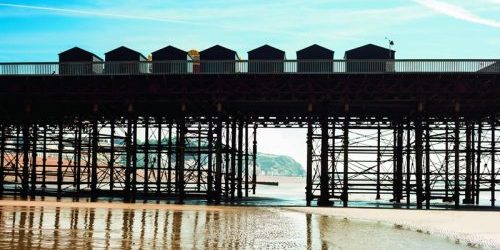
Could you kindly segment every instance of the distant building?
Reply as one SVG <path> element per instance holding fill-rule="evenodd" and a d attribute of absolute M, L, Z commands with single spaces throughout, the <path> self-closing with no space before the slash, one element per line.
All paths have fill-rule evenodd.
<path fill-rule="evenodd" d="M 252 50 L 248 52 L 248 72 L 257 73 L 277 73 L 284 72 L 284 68 L 285 52 L 273 47 L 266 44 L 262 46 Z"/>
<path fill-rule="evenodd" d="M 297 72 L 308 72 L 312 73 L 323 72 L 334 72 L 334 61 L 333 63 L 334 55 L 334 51 L 331 50 L 316 44 L 310 46 L 300 50 L 296 52 L 297 56 L 298 65 L 297 66 Z"/>
<path fill-rule="evenodd" d="M 103 69 L 102 59 L 96 55 L 88 51 L 82 49 L 78 47 L 74 47 L 63 52 L 59 53 L 59 74 L 67 75 L 68 74 L 76 74 L 80 75 L 91 74 L 98 74 L 102 73 Z"/>
<path fill-rule="evenodd" d="M 168 46 L 151 53 L 153 62 L 152 73 L 184 73 L 188 72 L 188 59 L 190 59 L 187 52 L 172 46 Z"/>
<path fill-rule="evenodd" d="M 140 53 L 136 51 L 123 46 L 122 46 L 115 49 L 105 53 L 105 62 L 106 60 L 105 71 L 106 73 L 117 74 L 130 74 L 149 73 L 149 66 L 147 62 L 147 58 Z"/>
<path fill-rule="evenodd" d="M 371 44 L 368 44 L 363 46 L 346 51 L 344 58 L 346 61 L 346 72 L 394 72 L 394 67 L 395 51 L 386 48 Z"/>
<path fill-rule="evenodd" d="M 215 73 L 233 73 L 237 71 L 236 64 L 235 60 L 239 60 L 238 54 L 234 51 L 219 45 L 214 45 L 216 46 L 211 47 L 199 52 L 201 65 L 200 71 L 206 73 L 210 72 Z"/>

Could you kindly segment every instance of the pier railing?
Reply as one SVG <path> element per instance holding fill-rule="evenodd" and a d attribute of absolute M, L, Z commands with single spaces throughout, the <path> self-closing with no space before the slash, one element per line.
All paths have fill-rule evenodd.
<path fill-rule="evenodd" d="M 73 63 L 43 62 L 0 63 L 0 75 L 105 75 L 172 74 L 381 74 L 404 73 L 500 73 L 500 60 L 488 59 L 484 60 L 476 59 L 472 60 L 466 59 L 462 60 L 454 59 L 399 59 L 397 60 L 271 60 L 203 61 L 151 61 L 129 62 L 96 62 L 88 63 L 77 62 Z"/>

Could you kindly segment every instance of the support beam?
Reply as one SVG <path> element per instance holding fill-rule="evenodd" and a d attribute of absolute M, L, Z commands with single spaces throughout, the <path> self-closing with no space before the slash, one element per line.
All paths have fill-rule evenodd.
<path fill-rule="evenodd" d="M 321 144 L 320 167 L 320 196 L 318 200 L 318 206 L 329 206 L 333 204 L 329 198 L 329 182 L 328 159 L 328 141 L 329 137 L 328 116 L 323 116 L 321 122 Z"/>
<path fill-rule="evenodd" d="M 406 192 L 406 203 L 408 208 L 409 208 L 411 201 L 410 197 L 411 195 L 411 122 L 408 118 L 406 128 L 407 128 L 406 135 L 407 135 L 406 142 L 406 188 L 405 186 Z"/>
<path fill-rule="evenodd" d="M 313 144 L 313 137 L 312 119 L 310 116 L 308 122 L 307 137 L 306 141 L 307 145 L 307 153 L 306 180 L 306 206 L 311 206 L 311 202 L 313 198 L 312 191 L 312 184 L 313 186 L 312 179 L 312 155 L 313 147 L 312 142 Z"/>
<path fill-rule="evenodd" d="M 223 151 L 222 144 L 222 135 L 223 125 L 221 117 L 217 117 L 216 139 L 216 158 L 215 179 L 215 200 L 217 203 L 220 202 L 221 197 L 222 193 L 222 160 L 223 162 L 222 155 L 222 149 Z"/>
<path fill-rule="evenodd" d="M 197 151 L 196 155 L 197 155 L 196 161 L 197 173 L 196 175 L 197 179 L 196 184 L 197 182 L 197 191 L 199 192 L 201 191 L 202 173 L 202 169 L 201 150 L 201 137 L 202 133 L 201 128 L 201 122 L 198 123 L 197 134 Z"/>
<path fill-rule="evenodd" d="M 238 166 L 237 172 L 238 170 L 237 183 L 237 195 L 238 199 L 242 199 L 243 195 L 242 192 L 243 184 L 242 186 L 243 178 L 243 131 L 244 123 L 242 119 L 240 118 L 238 126 L 238 160 L 237 162 Z"/>
<path fill-rule="evenodd" d="M 133 121 L 132 143 L 132 170 L 131 168 L 132 176 L 132 184 L 131 182 L 132 194 L 134 199 L 137 193 L 137 152 L 138 154 L 137 145 L 137 123 L 138 121 L 137 116 L 134 116 Z"/>
<path fill-rule="evenodd" d="M 396 134 L 397 132 L 396 159 L 396 193 L 395 191 L 396 196 L 394 198 L 396 203 L 400 203 L 403 196 L 403 125 L 402 121 L 398 121 L 397 124 L 397 129 Z"/>
<path fill-rule="evenodd" d="M 4 190 L 4 180 L 5 154 L 5 149 L 6 127 L 5 129 L 6 125 L 4 124 L 0 124 L 1 125 L 1 129 L 0 148 L 0 195 L 2 195 Z"/>
<path fill-rule="evenodd" d="M 422 173 L 423 175 L 422 166 L 423 151 L 422 140 L 422 134 L 423 136 L 421 118 L 417 117 L 415 121 L 415 163 L 416 185 L 416 191 L 417 209 L 422 209 L 423 192 L 422 183 Z"/>
<path fill-rule="evenodd" d="M 446 125 L 445 132 L 445 157 L 444 161 L 445 161 L 444 165 L 445 169 L 445 200 L 448 201 L 449 199 L 449 189 L 450 184 L 449 175 L 449 129 L 448 122 L 445 122 L 445 127 Z"/>
<path fill-rule="evenodd" d="M 212 157 L 213 155 L 213 132 L 214 134 L 212 120 L 211 117 L 208 121 L 208 134 L 207 138 L 208 142 L 207 147 L 207 201 L 212 203 L 214 195 L 213 180 L 213 171 L 212 173 L 213 167 Z"/>
<path fill-rule="evenodd" d="M 29 154 L 30 144 L 29 131 L 30 127 L 28 122 L 26 120 L 22 127 L 23 141 L 23 147 L 22 145 L 23 153 L 23 157 L 22 178 L 22 187 L 21 196 L 23 197 L 27 197 L 28 193 L 29 185 Z"/>
<path fill-rule="evenodd" d="M 475 199 L 476 197 L 475 204 L 478 205 L 479 203 L 480 193 L 481 173 L 481 166 L 482 142 L 482 121 L 479 121 L 477 135 L 477 147 L 476 168 L 476 179 L 475 177 L 476 183 L 475 182 L 476 188 L 476 194 Z"/>
<path fill-rule="evenodd" d="M 232 124 L 231 135 L 231 175 L 231 193 L 230 191 L 231 200 L 234 200 L 235 196 L 236 186 L 236 160 L 237 140 L 236 142 L 237 136 L 237 126 L 236 120 L 233 120 Z"/>
<path fill-rule="evenodd" d="M 63 158 L 63 152 L 64 148 L 63 143 L 63 123 L 64 122 L 60 121 L 58 127 L 59 131 L 58 136 L 58 152 L 57 171 L 57 196 L 61 198 L 62 192 L 63 174 L 62 170 Z"/>
<path fill-rule="evenodd" d="M 429 121 L 427 118 L 425 126 L 425 197 L 426 209 L 430 209 L 431 191 L 431 187 L 430 178 L 431 174 L 430 169 L 430 130 Z"/>
<path fill-rule="evenodd" d="M 249 134 L 248 123 L 245 123 L 245 155 L 245 179 L 245 197 L 248 197 L 249 193 Z"/>
<path fill-rule="evenodd" d="M 109 182 L 110 180 L 109 187 L 111 191 L 115 188 L 114 187 L 115 183 L 114 182 L 115 168 L 114 170 L 115 164 L 115 120 L 113 117 L 110 121 L 110 158 L 108 163 L 109 171 Z"/>
<path fill-rule="evenodd" d="M 349 174 L 348 170 L 349 170 L 348 166 L 349 162 L 348 158 L 349 156 L 349 117 L 346 111 L 346 115 L 344 119 L 343 134 L 344 139 L 343 144 L 344 161 L 343 172 L 343 186 L 342 195 L 343 207 L 347 207 L 348 205 L 348 188 L 349 184 L 348 182 Z"/>
<path fill-rule="evenodd" d="M 177 170 L 178 180 L 177 185 L 178 195 L 178 199 L 177 203 L 180 204 L 184 204 L 185 192 L 184 170 L 185 168 L 185 145 L 186 147 L 185 141 L 185 137 L 187 130 L 186 126 L 185 125 L 185 118 L 181 118 L 178 122 L 179 139 L 177 141 L 177 149 L 178 153 L 176 158 L 178 163 L 177 165 L 178 169 Z"/>
<path fill-rule="evenodd" d="M 36 191 L 37 177 L 37 151 L 38 131 L 38 127 L 36 123 L 33 123 L 32 126 L 33 139 L 32 146 L 32 155 L 31 159 L 32 163 L 31 168 L 31 175 L 30 180 L 31 178 L 31 185 L 30 183 L 31 188 L 30 192 L 31 196 L 34 196 Z"/>
<path fill-rule="evenodd" d="M 460 204 L 460 188 L 459 184 L 460 178 L 460 173 L 459 166 L 460 168 L 459 149 L 460 143 L 459 136 L 460 136 L 459 132 L 460 126 L 458 114 L 457 114 L 455 118 L 454 139 L 454 153 L 455 157 L 454 178 L 454 196 L 455 208 L 458 209 Z"/>
<path fill-rule="evenodd" d="M 377 147 L 376 172 L 376 199 L 378 200 L 382 197 L 380 196 L 381 188 L 380 170 L 381 164 L 381 134 L 380 121 L 377 126 Z"/>
<path fill-rule="evenodd" d="M 146 195 L 149 191 L 149 152 L 150 148 L 149 141 L 149 118 L 147 115 L 144 119 L 145 136 L 144 149 L 144 185 L 143 190 Z"/>
<path fill-rule="evenodd" d="M 494 207 L 496 199 L 495 200 L 496 182 L 495 177 L 496 171 L 495 167 L 496 159 L 496 137 L 495 133 L 496 125 L 496 119 L 494 115 L 493 116 L 492 114 L 490 123 L 491 125 L 491 175 L 490 180 L 491 200 L 491 207 Z"/>
<path fill-rule="evenodd" d="M 46 187 L 46 163 L 47 159 L 46 155 L 47 147 L 47 135 L 48 125 L 44 125 L 43 130 L 44 130 L 43 135 L 43 142 L 42 161 L 42 186 L 41 184 L 42 189 L 45 189 Z M 81 138 L 79 141 L 81 142 Z M 79 167 L 78 169 L 80 169 Z M 77 187 L 78 189 L 78 186 Z"/>
<path fill-rule="evenodd" d="M 92 199 L 96 199 L 98 195 L 97 190 L 98 175 L 97 174 L 98 158 L 97 158 L 99 142 L 98 125 L 98 118 L 97 114 L 94 114 L 94 118 L 92 124 L 92 164 L 91 162 L 92 166 L 91 175 L 92 173 L 91 182 L 91 193 Z"/>
<path fill-rule="evenodd" d="M 257 175 L 256 167 L 257 163 L 257 123 L 255 123 L 253 129 L 253 137 L 252 162 L 253 166 L 252 177 L 252 185 L 253 193 L 254 195 L 256 191 Z"/>
<path fill-rule="evenodd" d="M 468 122 L 466 122 L 466 147 L 465 151 L 466 155 L 465 164 L 465 197 L 463 201 L 464 204 L 471 204 L 473 203 L 472 192 L 473 192 L 472 187 L 473 189 L 472 180 L 472 171 L 471 164 L 472 160 L 471 139 L 471 124 Z"/>

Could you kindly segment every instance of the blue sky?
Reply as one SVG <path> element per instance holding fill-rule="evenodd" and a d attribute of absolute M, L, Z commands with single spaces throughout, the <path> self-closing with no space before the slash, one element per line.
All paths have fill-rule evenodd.
<path fill-rule="evenodd" d="M 293 0 L 281 1 L 259 0 L 161 0 L 134 1 L 130 0 L 115 1 L 109 0 L 51 1 L 0 1 L 0 61 L 57 61 L 57 53 L 74 46 L 79 46 L 100 55 L 120 45 L 128 46 L 146 54 L 170 44 L 185 50 L 193 48 L 201 50 L 217 43 L 235 50 L 244 58 L 248 57 L 246 52 L 265 43 L 285 50 L 289 59 L 295 58 L 295 51 L 315 42 L 336 51 L 335 58 L 342 58 L 345 50 L 369 43 L 386 46 L 385 36 L 395 41 L 396 58 L 500 58 L 500 0 L 410 0 L 406 1 L 392 0 L 363 1 L 355 0 L 316 0 L 303 1 Z"/>

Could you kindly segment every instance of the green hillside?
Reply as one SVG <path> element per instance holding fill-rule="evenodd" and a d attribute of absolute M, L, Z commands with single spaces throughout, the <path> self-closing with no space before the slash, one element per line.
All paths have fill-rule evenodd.
<path fill-rule="evenodd" d="M 262 153 L 258 153 L 257 158 L 257 163 L 259 174 L 263 175 L 282 176 L 305 176 L 305 172 L 301 165 L 291 157 L 282 155 L 275 155 Z"/>

